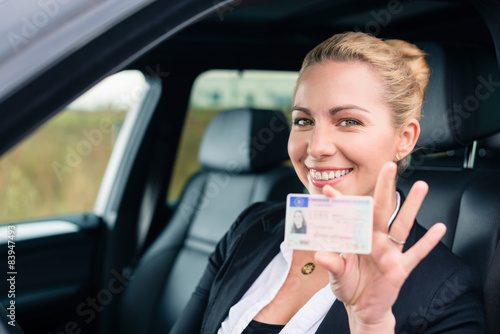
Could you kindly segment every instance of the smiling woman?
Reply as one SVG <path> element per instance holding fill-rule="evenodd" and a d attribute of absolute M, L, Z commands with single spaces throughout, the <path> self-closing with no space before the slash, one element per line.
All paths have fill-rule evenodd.
<path fill-rule="evenodd" d="M 437 224 L 426 231 L 414 221 L 429 187 L 423 182 L 415 182 L 406 199 L 396 189 L 397 165 L 412 152 L 420 133 L 419 118 L 429 72 L 423 53 L 416 46 L 400 41 L 385 41 L 360 32 L 337 34 L 316 47 L 306 57 L 296 85 L 292 110 L 293 125 L 289 140 L 288 151 L 296 173 L 310 194 L 321 194 L 331 197 L 345 195 L 374 196 L 372 250 L 370 254 L 341 254 L 289 248 L 282 242 L 283 204 L 260 203 L 246 210 L 219 244 L 198 287 L 172 333 L 247 333 L 330 333 L 334 326 L 336 333 L 373 333 L 420 332 L 421 323 L 414 323 L 412 312 L 417 309 L 428 309 L 435 303 L 442 303 L 441 313 L 425 319 L 425 327 L 436 332 L 480 333 L 484 331 L 484 316 L 477 288 L 477 280 L 466 266 L 443 245 L 438 243 L 446 231 L 444 224 Z M 442 299 L 450 279 L 461 283 L 465 288 L 454 298 Z M 224 286 L 231 286 L 231 294 L 238 297 L 227 298 L 221 292 Z M 270 263 L 260 261 L 266 253 L 272 254 Z M 250 278 L 241 283 L 242 275 Z M 310 266 L 315 269 L 303 270 Z"/>

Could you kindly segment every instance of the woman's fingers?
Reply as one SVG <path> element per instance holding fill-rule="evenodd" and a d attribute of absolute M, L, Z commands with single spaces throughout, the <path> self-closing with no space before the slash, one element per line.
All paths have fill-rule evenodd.
<path fill-rule="evenodd" d="M 330 272 L 333 277 L 337 277 L 343 273 L 345 267 L 345 263 L 343 258 L 337 253 L 332 252 L 318 251 L 315 255 L 315 259 L 319 265 L 323 266 Z"/>
<path fill-rule="evenodd" d="M 388 233 L 393 241 L 400 241 L 401 243 L 405 242 L 414 223 L 414 221 L 428 190 L 428 185 L 422 181 L 417 181 L 412 187 L 396 218 L 393 222 Z"/>
<path fill-rule="evenodd" d="M 419 264 L 422 259 L 426 257 L 429 253 L 439 242 L 446 232 L 446 226 L 442 223 L 437 223 L 431 227 L 421 239 L 412 247 L 404 253 L 403 265 L 408 274 Z"/>
<path fill-rule="evenodd" d="M 385 163 L 380 172 L 378 177 L 374 192 L 374 230 L 387 231 L 388 226 L 387 225 L 390 218 L 395 208 L 393 206 L 395 183 L 397 168 L 396 164 L 392 162 Z"/>
<path fill-rule="evenodd" d="M 342 302 L 351 303 L 354 297 L 358 295 L 356 293 L 358 286 L 358 280 L 355 278 L 359 268 L 357 265 L 356 256 L 355 254 L 346 254 L 331 252 L 318 251 L 315 255 L 315 259 L 318 264 L 328 270 L 330 282 L 330 286 L 337 299 Z M 350 266 L 352 270 L 348 270 Z"/>

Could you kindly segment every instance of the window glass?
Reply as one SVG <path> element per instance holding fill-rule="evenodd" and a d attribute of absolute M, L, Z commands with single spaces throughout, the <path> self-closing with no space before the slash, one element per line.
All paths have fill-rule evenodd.
<path fill-rule="evenodd" d="M 147 87 L 144 76 L 139 71 L 123 71 L 107 78 L 72 103 L 63 111 L 50 120 L 35 132 L 0 158 L 0 202 L 2 206 L 0 213 L 0 222 L 14 221 L 90 211 L 93 209 L 98 190 L 116 139 L 128 111 L 140 103 Z"/>
<path fill-rule="evenodd" d="M 196 80 L 191 93 L 189 108 L 185 122 L 168 197 L 168 201 L 176 201 L 189 177 L 200 169 L 197 156 L 200 143 L 206 128 L 211 119 L 220 111 L 234 108 L 245 107 L 268 109 L 277 109 L 283 111 L 289 120 L 294 86 L 298 76 L 298 72 L 248 70 L 241 71 L 235 70 L 212 70 L 201 74 Z"/>

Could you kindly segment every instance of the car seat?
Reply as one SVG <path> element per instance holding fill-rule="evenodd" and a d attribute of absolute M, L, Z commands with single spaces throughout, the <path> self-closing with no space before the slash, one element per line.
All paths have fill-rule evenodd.
<path fill-rule="evenodd" d="M 288 160 L 287 147 L 289 128 L 286 118 L 280 111 L 248 109 L 235 109 L 219 113 L 213 120 L 204 135 L 199 153 L 199 161 L 203 169 L 192 177 L 185 188 L 173 216 L 164 229 L 142 256 L 132 274 L 134 278 L 129 284 L 123 295 L 119 311 L 120 333 L 167 333 L 189 299 L 196 286 L 217 243 L 242 211 L 256 201 L 284 201 L 289 192 L 302 192 L 303 188 L 292 167 L 282 164 Z"/>
<path fill-rule="evenodd" d="M 422 108 L 421 133 L 410 167 L 399 179 L 398 188 L 407 194 L 412 184 L 418 180 L 425 180 L 429 185 L 429 192 L 417 216 L 417 221 L 427 229 L 437 222 L 444 222 L 448 229 L 442 241 L 477 273 L 483 285 L 487 326 L 489 333 L 500 333 L 500 321 L 498 317 L 500 309 L 500 253 L 495 255 L 500 235 L 500 170 L 473 169 L 474 141 L 500 132 L 500 90 L 498 86 L 500 76 L 495 57 L 485 50 L 445 46 L 434 43 L 421 43 L 420 45 L 428 54 L 428 61 L 431 68 L 431 75 L 425 101 Z M 450 150 L 465 152 L 463 161 L 454 166 L 447 163 Z"/>

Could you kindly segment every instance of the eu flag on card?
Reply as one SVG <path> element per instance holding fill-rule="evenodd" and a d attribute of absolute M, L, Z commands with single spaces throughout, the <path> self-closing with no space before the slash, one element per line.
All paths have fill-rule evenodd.
<path fill-rule="evenodd" d="M 308 198 L 306 197 L 290 197 L 290 206 L 293 207 L 308 207 Z"/>

